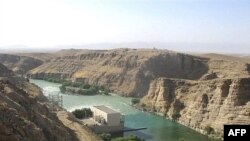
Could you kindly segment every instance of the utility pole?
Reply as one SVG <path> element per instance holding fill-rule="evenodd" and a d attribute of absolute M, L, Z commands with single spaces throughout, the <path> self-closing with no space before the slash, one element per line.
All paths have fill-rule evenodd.
<path fill-rule="evenodd" d="M 61 108 L 63 107 L 63 99 L 61 94 L 57 93 L 58 94 L 49 94 L 48 97 L 50 103 L 53 111 L 57 111 Z"/>

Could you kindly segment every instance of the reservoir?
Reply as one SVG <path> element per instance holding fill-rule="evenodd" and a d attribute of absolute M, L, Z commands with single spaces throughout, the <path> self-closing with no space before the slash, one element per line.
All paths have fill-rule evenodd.
<path fill-rule="evenodd" d="M 131 106 L 131 98 L 123 97 L 116 95 L 107 96 L 103 95 L 88 96 L 78 95 L 62 94 L 63 98 L 63 106 L 66 110 L 70 111 L 81 108 L 85 107 L 89 107 L 97 105 L 104 105 L 121 112 L 124 116 L 125 120 L 125 126 L 129 128 L 135 128 L 146 127 L 147 129 L 145 130 L 129 132 L 126 132 L 125 135 L 133 134 L 143 138 L 147 141 L 178 141 L 183 138 L 186 141 L 215 141 L 199 133 L 182 125 L 175 122 L 170 121 L 165 118 L 135 109 Z M 47 81 L 30 79 L 30 82 L 35 84 L 42 89 L 45 96 L 48 96 L 48 94 L 56 94 L 61 91 L 59 90 L 60 84 L 48 82 Z"/>

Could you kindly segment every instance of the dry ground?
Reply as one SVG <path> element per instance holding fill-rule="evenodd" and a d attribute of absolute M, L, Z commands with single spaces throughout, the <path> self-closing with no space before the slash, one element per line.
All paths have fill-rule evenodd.
<path fill-rule="evenodd" d="M 57 115 L 59 119 L 64 125 L 72 130 L 76 135 L 79 140 L 80 141 L 101 141 L 101 139 L 88 128 L 81 124 L 81 122 L 77 121 L 78 120 L 74 118 L 72 114 L 71 116 L 68 112 L 64 111 L 60 111 L 56 113 L 58 114 Z"/>

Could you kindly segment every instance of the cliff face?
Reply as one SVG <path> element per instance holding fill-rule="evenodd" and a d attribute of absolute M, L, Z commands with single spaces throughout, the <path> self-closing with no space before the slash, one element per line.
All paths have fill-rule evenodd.
<path fill-rule="evenodd" d="M 135 49 L 121 49 L 104 51 L 82 50 L 61 50 L 54 54 L 49 54 L 46 61 L 41 65 L 29 71 L 27 74 L 33 78 L 43 78 L 48 77 L 65 79 L 92 84 L 104 85 L 112 90 L 116 93 L 125 96 L 143 97 L 140 105 L 145 106 L 149 109 L 170 117 L 179 112 L 178 118 L 179 122 L 192 128 L 198 130 L 204 129 L 207 126 L 214 128 L 217 133 L 221 134 L 223 124 L 231 124 L 236 123 L 249 124 L 250 117 L 249 112 L 249 99 L 250 89 L 249 85 L 250 63 L 249 59 L 215 54 L 209 54 L 197 56 L 190 55 L 163 50 Z"/>
<path fill-rule="evenodd" d="M 219 79 L 208 81 L 197 81 L 174 79 L 163 78 L 159 78 L 151 83 L 149 91 L 147 95 L 141 100 L 141 104 L 150 110 L 161 113 L 171 118 L 174 113 L 180 113 L 180 117 L 176 120 L 183 124 L 196 130 L 201 131 L 207 126 L 212 127 L 216 133 L 219 133 L 222 137 L 223 127 L 224 124 L 250 124 L 250 78 L 230 79 Z"/>
<path fill-rule="evenodd" d="M 70 141 L 75 140 L 74 133 L 63 125 L 58 119 L 55 113 L 52 113 L 48 105 L 46 99 L 38 88 L 31 84 L 22 80 L 22 78 L 15 77 L 13 73 L 1 64 L 0 65 L 0 126 L 0 140 L 3 141 L 52 141 L 56 140 L 65 141 Z"/>
<path fill-rule="evenodd" d="M 120 49 L 118 50 L 91 52 L 70 56 L 59 57 L 52 59 L 48 62 L 30 71 L 29 75 L 34 78 L 42 78 L 47 77 L 64 78 L 73 80 L 78 81 L 83 81 L 91 84 L 95 84 L 104 85 L 108 87 L 113 90 L 117 93 L 128 96 L 143 96 L 148 90 L 150 81 L 156 78 L 160 77 L 164 77 L 188 79 L 197 79 L 206 73 L 208 69 L 206 63 L 207 59 L 192 56 L 168 51 L 156 50 L 138 50 Z"/>
<path fill-rule="evenodd" d="M 41 65 L 42 63 L 42 61 L 34 58 L 24 56 L 14 55 L 4 54 L 0 54 L 0 63 L 4 64 L 7 67 L 13 71 L 18 74 L 24 74 L 30 70 Z"/>

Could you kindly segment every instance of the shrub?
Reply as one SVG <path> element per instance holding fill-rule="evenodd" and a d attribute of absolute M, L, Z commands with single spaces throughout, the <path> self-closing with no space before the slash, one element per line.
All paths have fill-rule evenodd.
<path fill-rule="evenodd" d="M 143 139 L 133 135 L 130 135 L 126 137 L 121 137 L 113 139 L 111 140 L 113 141 L 146 141 Z"/>
<path fill-rule="evenodd" d="M 71 82 L 63 82 L 62 85 L 65 86 L 70 86 L 71 84 Z"/>
<path fill-rule="evenodd" d="M 78 82 L 74 82 L 70 84 L 70 86 L 75 87 L 80 87 L 82 84 Z"/>
<path fill-rule="evenodd" d="M 88 84 L 82 84 L 81 88 L 85 89 L 89 89 L 91 86 Z"/>
<path fill-rule="evenodd" d="M 143 107 L 146 107 L 146 104 L 144 103 L 142 103 L 141 106 L 141 107 L 145 108 Z"/>
<path fill-rule="evenodd" d="M 175 120 L 176 120 L 181 116 L 179 112 L 175 111 L 174 111 L 172 115 L 172 119 Z"/>
<path fill-rule="evenodd" d="M 109 95 L 109 91 L 105 90 L 103 92 L 104 95 Z"/>
<path fill-rule="evenodd" d="M 111 134 L 107 133 L 103 133 L 99 135 L 102 140 L 105 141 L 111 141 Z"/>
<path fill-rule="evenodd" d="M 132 104 L 134 105 L 139 103 L 140 101 L 141 100 L 137 98 L 133 98 L 131 101 Z"/>
<path fill-rule="evenodd" d="M 42 79 L 50 82 L 59 83 L 63 84 L 60 86 L 60 90 L 63 94 L 64 93 L 67 91 L 72 93 L 76 93 L 84 95 L 103 94 L 108 95 L 110 91 L 107 87 L 106 89 L 105 86 L 101 86 L 93 85 L 92 86 L 88 84 L 86 84 L 79 82 L 73 82 L 62 79 L 50 78 L 44 78 Z M 67 89 L 67 87 L 72 87 L 77 88 L 79 89 L 72 89 L 74 88 Z M 100 91 L 102 92 L 99 92 Z"/>
<path fill-rule="evenodd" d="M 81 109 L 77 109 L 72 112 L 72 113 L 76 118 L 81 119 L 93 116 L 93 112 L 89 109 L 91 108 L 83 108 Z"/>
<path fill-rule="evenodd" d="M 63 85 L 59 87 L 61 93 L 65 93 L 66 89 L 66 86 Z"/>
<path fill-rule="evenodd" d="M 215 133 L 214 132 L 214 130 L 211 126 L 207 125 L 204 129 L 207 135 Z"/>

